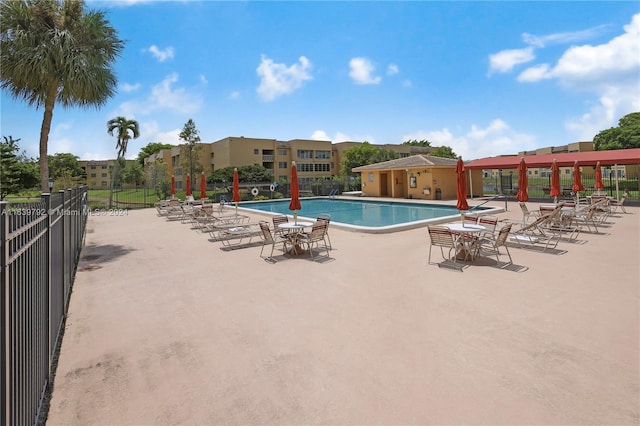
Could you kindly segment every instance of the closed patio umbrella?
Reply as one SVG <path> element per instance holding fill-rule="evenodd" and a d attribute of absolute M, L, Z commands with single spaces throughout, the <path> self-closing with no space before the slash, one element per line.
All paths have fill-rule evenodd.
<path fill-rule="evenodd" d="M 574 171 L 573 169 L 574 177 L 574 181 L 572 189 L 576 194 L 576 204 L 580 203 L 579 202 L 579 192 L 585 189 L 581 182 L 581 176 L 580 169 L 577 159 L 574 163 Z"/>
<path fill-rule="evenodd" d="M 200 197 L 202 200 L 206 199 L 206 179 L 204 171 L 201 173 L 200 186 Z"/>
<path fill-rule="evenodd" d="M 464 164 L 461 158 L 458 158 L 456 167 L 457 181 L 457 209 L 461 211 L 466 211 L 470 209 L 467 202 L 466 181 Z"/>
<path fill-rule="evenodd" d="M 174 198 L 175 196 L 176 191 L 175 184 L 175 177 L 173 174 L 171 177 L 171 197 Z"/>
<path fill-rule="evenodd" d="M 518 182 L 519 188 L 518 192 L 516 196 L 517 200 L 521 202 L 525 202 L 529 199 L 527 191 L 528 181 L 527 171 L 527 167 L 525 161 L 523 156 L 518 167 Z"/>
<path fill-rule="evenodd" d="M 604 188 L 604 186 L 602 182 L 602 174 L 600 162 L 598 161 L 596 165 L 595 174 L 595 188 L 599 194 L 600 190 Z"/>
<path fill-rule="evenodd" d="M 297 211 L 301 209 L 301 205 L 299 195 L 299 184 L 298 180 L 297 169 L 295 162 L 293 160 L 291 171 L 291 181 L 290 185 L 291 199 L 289 206 L 289 210 L 294 211 L 294 222 L 298 221 L 297 220 Z"/>
<path fill-rule="evenodd" d="M 192 195 L 191 184 L 191 178 L 189 173 L 188 172 L 186 179 L 186 196 L 188 197 Z"/>
<path fill-rule="evenodd" d="M 237 168 L 234 168 L 233 179 L 233 195 L 232 200 L 235 204 L 236 210 L 236 215 L 237 213 L 238 204 L 241 200 L 239 192 L 239 179 L 238 172 Z"/>
<path fill-rule="evenodd" d="M 557 203 L 558 198 L 561 194 L 560 189 L 560 177 L 559 168 L 555 159 L 554 158 L 551 168 L 551 181 L 550 196 L 554 197 L 554 202 Z"/>

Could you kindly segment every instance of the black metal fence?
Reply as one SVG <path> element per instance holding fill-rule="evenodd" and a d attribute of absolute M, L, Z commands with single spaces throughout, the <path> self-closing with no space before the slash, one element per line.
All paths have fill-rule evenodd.
<path fill-rule="evenodd" d="M 88 212 L 86 187 L 64 190 L 54 194 L 43 194 L 40 201 L 27 203 L 12 203 L 0 202 L 0 377 L 0 425 L 25 425 L 38 423 L 46 413 L 43 407 L 52 378 L 55 354 L 60 342 L 67 310 L 71 288 L 81 249 Z"/>
<path fill-rule="evenodd" d="M 618 178 L 617 183 L 615 177 L 609 176 L 603 179 L 604 188 L 599 191 L 616 198 L 618 194 L 628 193 L 627 201 L 635 202 L 640 199 L 638 176 L 633 176 L 622 178 Z M 514 174 L 486 178 L 483 180 L 483 191 L 485 195 L 500 194 L 504 194 L 508 196 L 514 196 L 518 191 L 518 176 Z M 550 192 L 551 182 L 550 175 L 542 178 L 529 178 L 527 190 L 530 199 L 537 200 L 541 200 L 550 199 Z M 560 186 L 561 194 L 560 198 L 565 199 L 569 199 L 573 198 L 574 194 L 572 189 L 574 180 L 572 175 L 565 175 L 560 177 Z M 595 188 L 595 174 L 582 173 L 581 178 L 585 190 L 580 192 L 580 197 L 585 197 L 597 191 Z"/>

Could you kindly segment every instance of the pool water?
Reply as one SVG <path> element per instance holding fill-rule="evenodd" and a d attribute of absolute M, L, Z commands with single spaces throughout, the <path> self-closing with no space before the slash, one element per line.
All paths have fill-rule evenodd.
<path fill-rule="evenodd" d="M 381 231 L 387 228 L 407 227 L 408 224 L 424 226 L 425 222 L 436 222 L 455 217 L 459 217 L 460 213 L 454 205 L 431 204 L 410 202 L 357 200 L 349 200 L 330 198 L 302 198 L 301 203 L 301 208 L 298 212 L 298 216 L 314 220 L 320 214 L 330 214 L 331 222 L 351 226 L 361 230 L 369 229 Z M 293 212 L 288 209 L 290 199 L 283 200 L 246 202 L 240 203 L 240 207 L 275 214 L 283 214 L 291 216 Z M 480 207 L 476 210 L 485 210 L 486 208 Z"/>

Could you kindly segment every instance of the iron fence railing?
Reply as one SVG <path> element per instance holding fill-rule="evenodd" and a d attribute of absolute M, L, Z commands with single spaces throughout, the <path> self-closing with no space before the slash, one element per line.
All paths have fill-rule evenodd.
<path fill-rule="evenodd" d="M 0 202 L 0 425 L 19 425 L 36 424 L 46 415 L 45 400 L 53 375 L 55 355 L 60 343 L 73 280 L 81 249 L 88 212 L 86 187 L 60 191 L 54 194 L 43 194 L 38 202 L 20 203 Z"/>

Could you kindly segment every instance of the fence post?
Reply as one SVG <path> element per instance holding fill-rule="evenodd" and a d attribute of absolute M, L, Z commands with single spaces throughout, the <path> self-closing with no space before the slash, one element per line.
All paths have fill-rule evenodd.
<path fill-rule="evenodd" d="M 4 201 L 0 201 L 0 301 L 0 424 L 9 424 L 9 391 L 8 370 L 10 367 L 8 364 L 8 355 L 9 345 L 7 339 L 7 331 L 8 321 L 6 307 L 9 275 L 7 270 L 8 256 L 7 239 L 8 229 L 8 203 Z"/>

